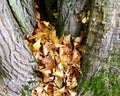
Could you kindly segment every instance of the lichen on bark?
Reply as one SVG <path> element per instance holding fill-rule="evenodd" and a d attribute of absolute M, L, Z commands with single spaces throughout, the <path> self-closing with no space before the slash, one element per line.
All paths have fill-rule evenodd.
<path fill-rule="evenodd" d="M 115 3 L 119 2 L 114 0 L 108 1 L 95 0 L 93 3 L 91 16 L 89 28 L 86 45 L 86 49 L 85 56 L 83 56 L 82 68 L 83 76 L 82 80 L 80 80 L 80 86 L 77 88 L 80 94 L 78 95 L 81 96 L 106 96 L 104 95 L 111 96 L 118 96 L 120 93 L 119 94 L 120 78 L 120 74 L 119 69 L 120 71 L 119 63 L 120 65 L 119 57 L 119 53 L 120 45 L 119 47 L 120 42 L 119 37 L 119 27 L 117 23 L 118 23 L 118 15 L 115 15 L 115 13 L 119 13 L 120 12 L 115 12 L 113 11 L 119 8 L 119 3 L 117 4 Z M 95 12 L 97 6 L 101 7 L 102 6 L 104 13 L 102 22 L 97 22 L 98 18 L 99 17 L 94 17 L 100 14 L 96 12 L 96 10 Z M 101 88 L 102 86 L 102 90 Z"/>

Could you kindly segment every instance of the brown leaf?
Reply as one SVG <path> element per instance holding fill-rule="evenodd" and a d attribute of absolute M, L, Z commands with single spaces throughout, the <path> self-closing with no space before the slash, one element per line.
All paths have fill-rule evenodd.
<path fill-rule="evenodd" d="M 70 44 L 71 42 L 70 38 L 71 40 L 71 34 L 70 34 L 66 36 L 64 36 L 63 43 L 66 44 Z"/>
<path fill-rule="evenodd" d="M 59 50 L 59 54 L 62 55 L 70 54 L 71 55 L 72 48 L 71 44 L 68 44 L 60 46 Z"/>
<path fill-rule="evenodd" d="M 78 51 L 79 50 L 74 49 L 73 52 L 72 63 L 75 64 L 80 64 L 81 55 L 80 54 Z"/>
<path fill-rule="evenodd" d="M 79 47 L 82 40 L 82 37 L 76 37 L 74 41 L 74 45 L 75 47 Z"/>
<path fill-rule="evenodd" d="M 50 56 L 46 56 L 48 57 L 43 58 L 42 62 L 45 66 L 45 69 L 50 70 L 52 70 L 55 66 L 55 60 Z"/>

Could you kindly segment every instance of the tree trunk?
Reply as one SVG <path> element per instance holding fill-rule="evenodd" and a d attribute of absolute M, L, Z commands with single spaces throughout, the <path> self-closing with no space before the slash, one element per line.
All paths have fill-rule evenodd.
<path fill-rule="evenodd" d="M 70 34 L 71 33 L 72 35 L 73 40 L 74 38 L 80 35 L 81 23 L 80 17 L 79 15 L 83 9 L 85 5 L 87 0 L 73 0 L 75 1 L 71 0 L 58 0 L 58 8 L 59 16 L 57 28 L 59 34 L 61 35 L 62 33 L 66 34 Z"/>
<path fill-rule="evenodd" d="M 79 96 L 118 96 L 120 93 L 119 91 L 120 87 L 117 86 L 120 86 L 120 64 L 120 34 L 119 23 L 120 13 L 119 8 L 120 4 L 119 1 L 115 0 L 111 0 L 107 1 L 103 0 L 104 1 L 98 0 L 92 0 L 91 3 L 91 12 L 89 28 L 87 36 L 87 38 L 85 46 L 86 46 L 84 54 L 82 60 L 81 71 L 82 69 L 83 75 L 79 81 L 79 86 L 75 89 L 79 92 Z M 58 0 L 58 7 L 60 15 L 59 14 L 58 30 L 59 32 L 63 32 L 65 34 L 72 33 L 72 37 L 75 38 L 73 37 L 79 36 L 81 27 L 81 22 L 76 21 L 80 18 L 76 17 L 76 15 L 81 11 L 86 2 L 90 1 L 88 0 L 73 0 L 75 1 L 67 0 L 61 0 L 63 1 Z"/>
<path fill-rule="evenodd" d="M 76 89 L 79 93 L 80 96 L 119 96 L 120 92 L 119 93 L 120 85 L 120 53 L 120 28 L 119 24 L 120 14 L 119 9 L 120 3 L 119 5 L 119 0 L 108 0 L 110 1 L 102 0 L 104 1 L 98 0 L 92 0 L 91 11 L 91 15 L 88 33 L 86 42 L 86 46 L 83 58 L 82 59 L 82 63 L 81 67 L 83 74 L 79 81 L 79 85 Z M 38 80 L 33 76 L 33 72 L 32 68 L 36 65 L 30 51 L 26 45 L 23 40 L 23 35 L 32 32 L 35 25 L 35 18 L 33 5 L 32 0 L 24 0 L 20 1 L 12 0 L 0 0 L 0 56 L 0 71 L 1 75 L 0 76 L 2 79 L 0 85 L 0 93 L 4 96 L 18 96 L 21 88 L 25 89 L 23 86 L 28 85 L 28 81 Z M 81 27 L 81 22 L 79 22 L 79 14 L 83 8 L 86 2 L 90 1 L 88 0 L 58 0 L 58 12 L 61 14 L 59 15 L 58 30 L 59 32 L 63 32 L 66 34 L 71 33 L 73 38 L 79 36 Z M 25 96 L 24 90 L 22 90 L 23 96 Z"/>
<path fill-rule="evenodd" d="M 23 1 L 17 0 L 0 0 L 0 94 L 3 96 L 17 96 L 20 94 L 22 93 L 23 94 L 19 96 L 25 96 L 22 88 L 27 85 L 28 85 L 28 81 L 37 81 L 37 78 L 32 74 L 34 74 L 33 69 L 35 67 L 36 63 L 29 49 L 25 43 L 23 39 L 25 34 L 27 33 L 31 33 L 34 28 L 36 24 L 35 19 L 35 14 L 33 6 L 34 5 L 32 1 L 33 0 L 21 0 Z M 30 84 L 29 89 L 30 89 L 36 85 L 31 86 Z M 22 90 L 22 92 L 20 93 L 20 90 Z M 25 93 L 28 94 L 30 93 Z"/>
<path fill-rule="evenodd" d="M 120 87 L 120 70 L 120 45 L 120 36 L 119 21 L 118 21 L 120 17 L 119 18 L 120 11 L 118 11 L 119 7 L 119 1 L 115 0 L 106 1 L 104 0 L 103 2 L 100 0 L 92 0 L 95 2 L 92 2 L 91 15 L 88 33 L 86 44 L 85 54 L 84 55 L 82 61 L 82 68 L 83 76 L 79 84 L 80 84 L 78 88 L 77 89 L 79 92 L 79 96 L 118 96 L 120 93 L 119 91 Z"/>

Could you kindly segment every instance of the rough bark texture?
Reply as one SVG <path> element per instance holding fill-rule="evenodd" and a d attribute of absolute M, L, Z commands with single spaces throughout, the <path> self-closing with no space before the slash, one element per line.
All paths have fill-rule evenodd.
<path fill-rule="evenodd" d="M 73 39 L 78 36 L 80 35 L 81 23 L 80 18 L 78 14 L 82 11 L 85 4 L 87 0 L 58 0 L 58 9 L 59 15 L 58 19 L 59 17 L 58 24 L 58 32 L 64 32 L 64 34 L 68 34 L 71 33 L 73 38 Z"/>
<path fill-rule="evenodd" d="M 93 0 L 92 4 L 91 17 L 89 27 L 88 35 L 87 37 L 85 53 L 82 60 L 82 67 L 83 76 L 79 81 L 79 85 L 76 89 L 79 93 L 80 96 L 119 96 L 120 92 L 119 90 L 120 88 L 120 52 L 120 29 L 119 22 L 120 16 L 119 7 L 120 5 L 119 0 Z M 31 61 L 35 61 L 34 60 L 28 48 L 25 43 L 24 43 L 21 35 L 22 35 L 26 32 L 30 33 L 33 28 L 35 24 L 35 20 L 33 12 L 32 4 L 32 0 L 20 0 L 22 1 L 16 0 L 0 0 L 0 56 L 0 61 L 1 63 L 0 68 L 0 72 L 2 72 L 2 79 L 3 79 L 0 84 L 0 93 L 4 96 L 18 96 L 19 92 L 18 92 L 22 87 L 23 89 L 22 85 L 26 85 L 28 80 L 29 81 L 34 80 L 33 72 L 32 67 L 36 64 Z M 58 0 L 58 7 L 60 14 L 59 20 L 60 31 L 66 31 L 66 35 L 68 33 L 72 33 L 73 37 L 73 38 L 79 35 L 79 32 L 81 24 L 76 16 L 81 10 L 86 0 Z M 101 8 L 101 4 L 104 6 Z M 104 15 L 103 13 L 101 9 L 104 11 Z"/>
<path fill-rule="evenodd" d="M 26 85 L 28 85 L 28 81 L 33 81 L 38 79 L 34 77 L 33 72 L 34 74 L 33 69 L 36 64 L 34 61 L 34 58 L 33 58 L 29 49 L 25 43 L 24 44 L 23 36 L 25 32 L 29 33 L 33 31 L 31 31 L 35 26 L 35 16 L 34 11 L 33 4 L 32 0 L 21 0 L 23 1 L 17 0 L 0 0 L 0 78 L 1 76 L 0 85 L 0 94 L 3 96 L 17 96 L 20 94 L 20 90 Z M 29 86 L 31 88 L 35 86 Z M 26 94 L 28 94 L 27 92 Z"/>
<path fill-rule="evenodd" d="M 90 21 L 88 34 L 87 38 L 85 54 L 83 57 L 82 67 L 83 77 L 81 81 L 80 79 L 80 85 L 78 89 L 79 93 L 80 93 L 79 96 L 118 96 L 120 93 L 119 88 L 120 90 L 120 70 L 120 40 L 119 17 L 120 11 L 118 11 L 118 10 L 120 6 L 119 1 L 112 0 L 108 1 L 104 0 L 105 1 L 98 0 L 94 0 L 96 1 L 92 3 L 91 17 Z M 103 13 L 104 11 L 104 15 Z"/>
<path fill-rule="evenodd" d="M 20 0 L 22 1 L 18 0 L 17 1 L 15 0 L 8 0 L 8 3 L 10 8 L 13 13 L 13 15 L 21 28 L 24 33 L 28 33 L 33 32 L 34 27 L 36 26 L 35 17 L 34 3 L 33 0 Z"/>
<path fill-rule="evenodd" d="M 83 57 L 82 62 L 81 68 L 83 73 L 83 77 L 79 79 L 79 86 L 75 89 L 79 92 L 79 96 L 118 96 L 120 93 L 119 88 L 120 90 L 120 70 L 120 28 L 119 24 L 120 12 L 119 10 L 120 6 L 119 0 L 108 0 L 110 1 L 102 0 L 91 0 L 91 15 L 89 27 L 86 44 L 85 53 Z M 82 23 L 78 22 L 78 17 L 76 17 L 77 12 L 79 13 L 83 7 L 82 5 L 89 0 L 58 0 L 58 7 L 60 15 L 59 20 L 59 26 L 60 31 L 64 32 L 65 34 L 72 33 L 73 38 L 79 35 L 81 24 Z"/>

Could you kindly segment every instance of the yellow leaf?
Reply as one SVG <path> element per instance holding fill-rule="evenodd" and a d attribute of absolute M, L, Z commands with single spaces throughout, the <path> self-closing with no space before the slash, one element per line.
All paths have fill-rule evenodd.
<path fill-rule="evenodd" d="M 57 36 L 56 35 L 56 30 L 51 30 L 49 36 L 52 41 L 56 44 L 59 44 L 59 41 Z"/>
<path fill-rule="evenodd" d="M 85 17 L 82 19 L 82 23 L 86 23 L 87 21 L 87 17 Z"/>
<path fill-rule="evenodd" d="M 40 20 L 40 13 L 38 12 L 36 12 L 36 22 L 39 22 Z"/>
<path fill-rule="evenodd" d="M 38 95 L 32 94 L 32 96 L 36 96 Z"/>
<path fill-rule="evenodd" d="M 87 15 L 90 16 L 90 10 L 88 10 Z"/>
<path fill-rule="evenodd" d="M 79 47 L 82 40 L 82 36 L 78 37 L 76 37 L 74 41 L 74 45 L 75 47 Z"/>
<path fill-rule="evenodd" d="M 76 94 L 78 93 L 71 90 L 69 90 L 69 92 L 71 95 L 72 96 L 79 96 Z"/>
<path fill-rule="evenodd" d="M 70 89 L 75 88 L 78 84 L 78 83 L 75 77 L 74 78 L 73 76 L 72 81 L 69 87 Z"/>
<path fill-rule="evenodd" d="M 47 28 L 50 23 L 45 21 L 44 21 L 42 22 L 44 23 Z"/>
<path fill-rule="evenodd" d="M 35 51 L 39 51 L 41 45 L 40 44 L 40 39 L 33 44 L 33 48 Z"/>
<path fill-rule="evenodd" d="M 62 96 L 63 93 L 67 91 L 66 90 L 65 87 L 64 87 L 60 89 L 59 90 L 56 86 L 56 88 L 54 88 L 54 95 L 52 96 Z"/>
<path fill-rule="evenodd" d="M 59 76 L 57 77 L 63 78 L 64 76 L 64 75 L 63 71 L 56 67 L 56 71 L 52 74 L 55 76 Z"/>

